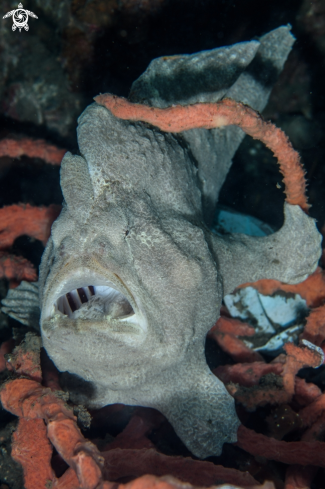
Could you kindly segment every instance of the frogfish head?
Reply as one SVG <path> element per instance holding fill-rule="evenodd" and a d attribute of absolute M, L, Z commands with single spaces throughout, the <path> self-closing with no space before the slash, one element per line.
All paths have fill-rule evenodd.
<path fill-rule="evenodd" d="M 117 144 L 108 127 L 106 133 L 93 131 L 90 147 L 83 142 L 95 109 L 81 118 L 78 137 L 82 156 L 65 155 L 61 168 L 61 185 L 65 201 L 61 214 L 55 223 L 40 267 L 41 329 L 44 346 L 59 370 L 75 374 L 92 383 L 98 390 L 96 405 L 118 402 L 130 403 L 128 392 L 137 386 L 148 385 L 161 371 L 171 368 L 189 355 L 203 355 L 205 336 L 217 318 L 220 302 L 216 269 L 199 220 L 200 205 L 196 201 L 195 174 L 186 159 L 179 168 L 184 178 L 184 166 L 188 165 L 186 186 L 194 189 L 192 200 L 182 193 L 177 197 L 178 166 L 172 166 L 169 154 L 179 151 L 174 140 L 162 140 L 156 145 L 157 159 L 164 153 L 165 167 L 162 175 L 157 175 L 160 185 L 146 174 L 147 182 L 144 188 L 139 177 L 145 165 L 152 164 L 153 154 L 145 155 L 145 144 L 139 161 L 132 145 L 128 163 L 134 173 L 134 182 L 122 176 L 120 168 L 125 162 L 124 145 Z M 139 127 L 134 133 L 134 127 L 115 121 L 114 132 L 120 131 L 120 139 L 138 142 L 136 148 L 139 153 Z M 113 116 L 103 107 L 95 108 L 98 122 L 98 109 L 102 119 L 111 121 Z M 169 200 L 161 191 L 162 186 L 169 192 Z"/>

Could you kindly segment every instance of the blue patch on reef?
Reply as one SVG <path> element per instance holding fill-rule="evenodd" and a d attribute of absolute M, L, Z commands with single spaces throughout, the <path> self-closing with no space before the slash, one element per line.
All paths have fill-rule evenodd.
<path fill-rule="evenodd" d="M 260 237 L 272 234 L 274 230 L 271 226 L 249 215 L 239 213 L 225 207 L 218 206 L 216 211 L 214 224 L 212 230 L 214 232 L 218 234 L 241 233 L 252 236 L 256 236 Z"/>

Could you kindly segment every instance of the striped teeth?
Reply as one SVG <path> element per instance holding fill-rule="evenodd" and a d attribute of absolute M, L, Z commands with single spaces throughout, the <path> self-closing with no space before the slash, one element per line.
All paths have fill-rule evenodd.
<path fill-rule="evenodd" d="M 65 315 L 72 319 L 101 319 L 105 316 L 112 318 L 119 318 L 134 315 L 133 308 L 125 296 L 115 289 L 109 286 L 94 286 L 91 285 L 75 289 L 58 298 L 55 304 L 55 309 Z"/>

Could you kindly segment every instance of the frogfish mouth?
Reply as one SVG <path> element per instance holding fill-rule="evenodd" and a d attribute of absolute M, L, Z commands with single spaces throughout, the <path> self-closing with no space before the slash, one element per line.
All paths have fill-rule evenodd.
<path fill-rule="evenodd" d="M 320 256 L 320 236 L 313 220 L 296 205 L 284 204 L 284 224 L 279 231 L 264 237 L 240 235 L 217 235 L 210 230 L 220 190 L 231 165 L 232 158 L 243 137 L 242 131 L 234 126 L 208 130 L 196 129 L 173 135 L 144 123 L 118 119 L 105 107 L 93 102 L 78 119 L 78 140 L 80 155 L 65 154 L 61 167 L 61 184 L 64 200 L 62 212 L 52 227 L 51 235 L 42 258 L 38 285 L 23 284 L 10 294 L 21 294 L 13 312 L 8 295 L 3 309 L 26 324 L 36 317 L 35 308 L 41 307 L 40 327 L 44 348 L 59 370 L 79 377 L 92 386 L 90 391 L 80 393 L 80 401 L 90 407 L 97 408 L 113 403 L 153 407 L 161 411 L 168 419 L 181 439 L 193 454 L 201 458 L 220 454 L 224 442 L 235 442 L 239 421 L 236 414 L 234 401 L 221 381 L 210 370 L 205 359 L 205 337 L 218 318 L 223 297 L 240 284 L 270 278 L 297 284 L 315 270 Z M 265 106 L 275 77 L 281 70 L 293 43 L 289 27 L 281 27 L 257 40 L 195 54 L 155 59 L 132 87 L 129 97 L 131 101 L 158 107 L 216 101 L 228 97 L 245 103 L 260 112 Z"/>

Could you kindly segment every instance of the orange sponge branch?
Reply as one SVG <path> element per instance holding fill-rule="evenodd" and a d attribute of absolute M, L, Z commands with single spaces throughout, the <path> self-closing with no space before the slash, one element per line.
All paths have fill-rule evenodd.
<path fill-rule="evenodd" d="M 52 165 L 60 165 L 62 159 L 66 151 L 65 149 L 61 149 L 43 140 L 35 140 L 27 138 L 24 138 L 20 140 L 11 139 L 7 138 L 0 141 L 0 157 L 6 156 L 14 158 L 18 158 L 22 156 L 26 156 L 32 158 L 39 158 Z"/>
<path fill-rule="evenodd" d="M 293 148 L 285 133 L 270 122 L 264 121 L 258 112 L 243 104 L 230 99 L 225 99 L 215 103 L 201 103 L 185 106 L 178 105 L 162 109 L 139 104 L 132 103 L 125 99 L 109 94 L 101 94 L 94 98 L 97 103 L 104 106 L 111 111 L 114 116 L 126 120 L 147 122 L 166 132 L 172 132 L 176 133 L 196 128 L 211 129 L 231 125 L 235 125 L 239 127 L 248 135 L 263 142 L 273 153 L 278 161 L 285 185 L 286 201 L 293 205 L 299 205 L 306 213 L 309 207 L 305 193 L 306 188 L 305 173 L 298 154 Z"/>
<path fill-rule="evenodd" d="M 33 265 L 25 258 L 11 254 L 6 251 L 12 246 L 16 238 L 23 235 L 27 235 L 33 238 L 40 240 L 45 245 L 50 235 L 51 226 L 53 222 L 58 216 L 61 210 L 61 206 L 55 205 L 51 205 L 48 207 L 35 207 L 28 204 L 20 204 L 4 207 L 0 209 L 0 278 L 6 278 L 10 283 L 10 287 L 17 286 L 22 280 L 33 281 L 37 281 L 37 273 Z"/>
<path fill-rule="evenodd" d="M 45 245 L 50 235 L 51 225 L 61 212 L 61 206 L 53 204 L 48 207 L 36 207 L 29 204 L 15 204 L 0 209 L 0 249 L 3 250 L 7 249 L 12 246 L 16 238 L 23 235 L 27 235 L 41 241 Z"/>

